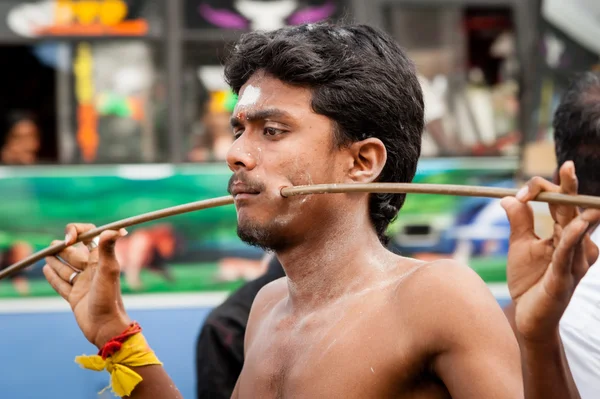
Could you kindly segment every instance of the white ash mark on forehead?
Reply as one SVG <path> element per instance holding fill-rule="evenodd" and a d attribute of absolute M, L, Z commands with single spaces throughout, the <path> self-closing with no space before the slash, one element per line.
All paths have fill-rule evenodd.
<path fill-rule="evenodd" d="M 250 85 L 245 88 L 245 89 L 241 99 L 238 101 L 238 105 L 241 106 L 245 106 L 254 105 L 259 99 L 261 95 L 261 89 L 254 86 Z"/>

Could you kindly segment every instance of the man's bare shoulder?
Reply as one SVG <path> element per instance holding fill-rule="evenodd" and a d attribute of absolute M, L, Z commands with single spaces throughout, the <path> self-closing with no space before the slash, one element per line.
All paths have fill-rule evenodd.
<path fill-rule="evenodd" d="M 475 271 L 468 266 L 449 259 L 430 262 L 415 263 L 417 269 L 406 279 L 397 285 L 394 297 L 398 300 L 399 305 L 410 310 L 406 312 L 411 323 L 415 323 L 424 331 L 428 331 L 433 342 L 437 342 L 443 345 L 449 341 L 460 340 L 479 334 L 487 334 L 486 329 L 496 329 L 494 333 L 511 339 L 512 332 L 499 304 L 485 283 Z"/>
<path fill-rule="evenodd" d="M 261 288 L 252 304 L 252 313 L 261 314 L 272 309 L 274 305 L 286 297 L 288 293 L 287 277 L 282 277 L 267 284 L 262 288 Z"/>
<path fill-rule="evenodd" d="M 427 262 L 404 258 L 400 258 L 399 262 L 405 271 L 398 278 L 397 292 L 401 295 L 406 291 L 413 295 L 417 294 L 420 299 L 425 300 L 424 304 L 427 305 L 431 301 L 437 302 L 443 296 L 445 306 L 452 306 L 448 301 L 461 301 L 484 297 L 494 301 L 493 295 L 485 283 L 475 271 L 468 266 L 451 259 L 446 259 Z"/>

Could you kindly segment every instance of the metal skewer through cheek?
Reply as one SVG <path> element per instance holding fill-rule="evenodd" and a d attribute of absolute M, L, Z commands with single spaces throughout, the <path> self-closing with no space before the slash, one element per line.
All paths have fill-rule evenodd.
<path fill-rule="evenodd" d="M 497 198 L 502 198 L 516 195 L 517 189 L 456 185 L 434 184 L 399 183 L 367 183 L 365 184 L 328 184 L 288 187 L 281 190 L 282 197 L 287 198 L 292 196 L 301 195 L 333 193 L 412 193 Z M 232 204 L 234 202 L 232 196 L 225 196 L 181 205 L 143 214 L 118 221 L 98 227 L 79 236 L 77 242 L 89 240 L 99 235 L 106 230 L 116 230 L 163 218 L 190 212 Z M 543 192 L 536 197 L 534 201 L 600 209 L 600 197 L 573 195 Z M 56 255 L 67 247 L 63 242 L 46 248 L 0 271 L 0 280 L 4 279 L 49 256 Z"/>

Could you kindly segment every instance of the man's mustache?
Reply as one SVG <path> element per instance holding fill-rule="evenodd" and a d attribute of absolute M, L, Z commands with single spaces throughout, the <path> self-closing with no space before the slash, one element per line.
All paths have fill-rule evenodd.
<path fill-rule="evenodd" d="M 260 182 L 253 180 L 249 178 L 245 175 L 241 173 L 239 173 L 231 176 L 229 181 L 227 190 L 229 194 L 232 194 L 232 191 L 234 183 L 242 184 L 248 191 L 255 192 L 263 192 L 266 188 L 264 184 Z"/>

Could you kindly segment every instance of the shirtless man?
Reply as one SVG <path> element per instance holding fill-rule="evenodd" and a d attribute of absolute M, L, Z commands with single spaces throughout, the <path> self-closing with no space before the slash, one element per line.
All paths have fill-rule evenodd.
<path fill-rule="evenodd" d="M 422 262 L 398 256 L 385 249 L 387 226 L 403 205 L 404 194 L 335 194 L 282 198 L 280 188 L 294 185 L 328 183 L 410 182 L 415 174 L 423 129 L 423 100 L 413 65 L 389 36 L 370 27 L 321 24 L 286 28 L 273 32 L 253 32 L 242 37 L 226 67 L 226 77 L 240 98 L 232 120 L 235 139 L 226 159 L 233 172 L 229 187 L 236 200 L 239 236 L 247 242 L 275 251 L 288 276 L 264 287 L 253 303 L 246 336 L 244 366 L 232 397 L 236 398 L 524 398 L 518 343 L 505 316 L 484 283 L 470 268 L 451 261 Z M 119 266 L 114 255 L 114 244 L 122 233 L 108 230 L 101 235 L 98 247 L 92 246 L 89 254 L 74 246 L 67 249 L 60 255 L 83 272 L 71 280 L 72 269 L 52 257 L 43 271 L 52 286 L 68 301 L 86 338 L 99 348 L 126 328 L 131 321 L 124 309 L 119 286 Z M 131 394 L 131 398 L 177 398 L 181 396 L 161 365 L 134 368 L 144 379 Z M 514 267 L 527 267 L 533 260 L 526 249 L 513 255 Z M 72 224 L 67 227 L 67 243 L 93 225 Z M 516 304 L 525 315 L 532 302 Z M 559 380 L 542 380 L 545 385 L 561 384 Z M 561 365 L 545 364 L 550 371 Z"/>

